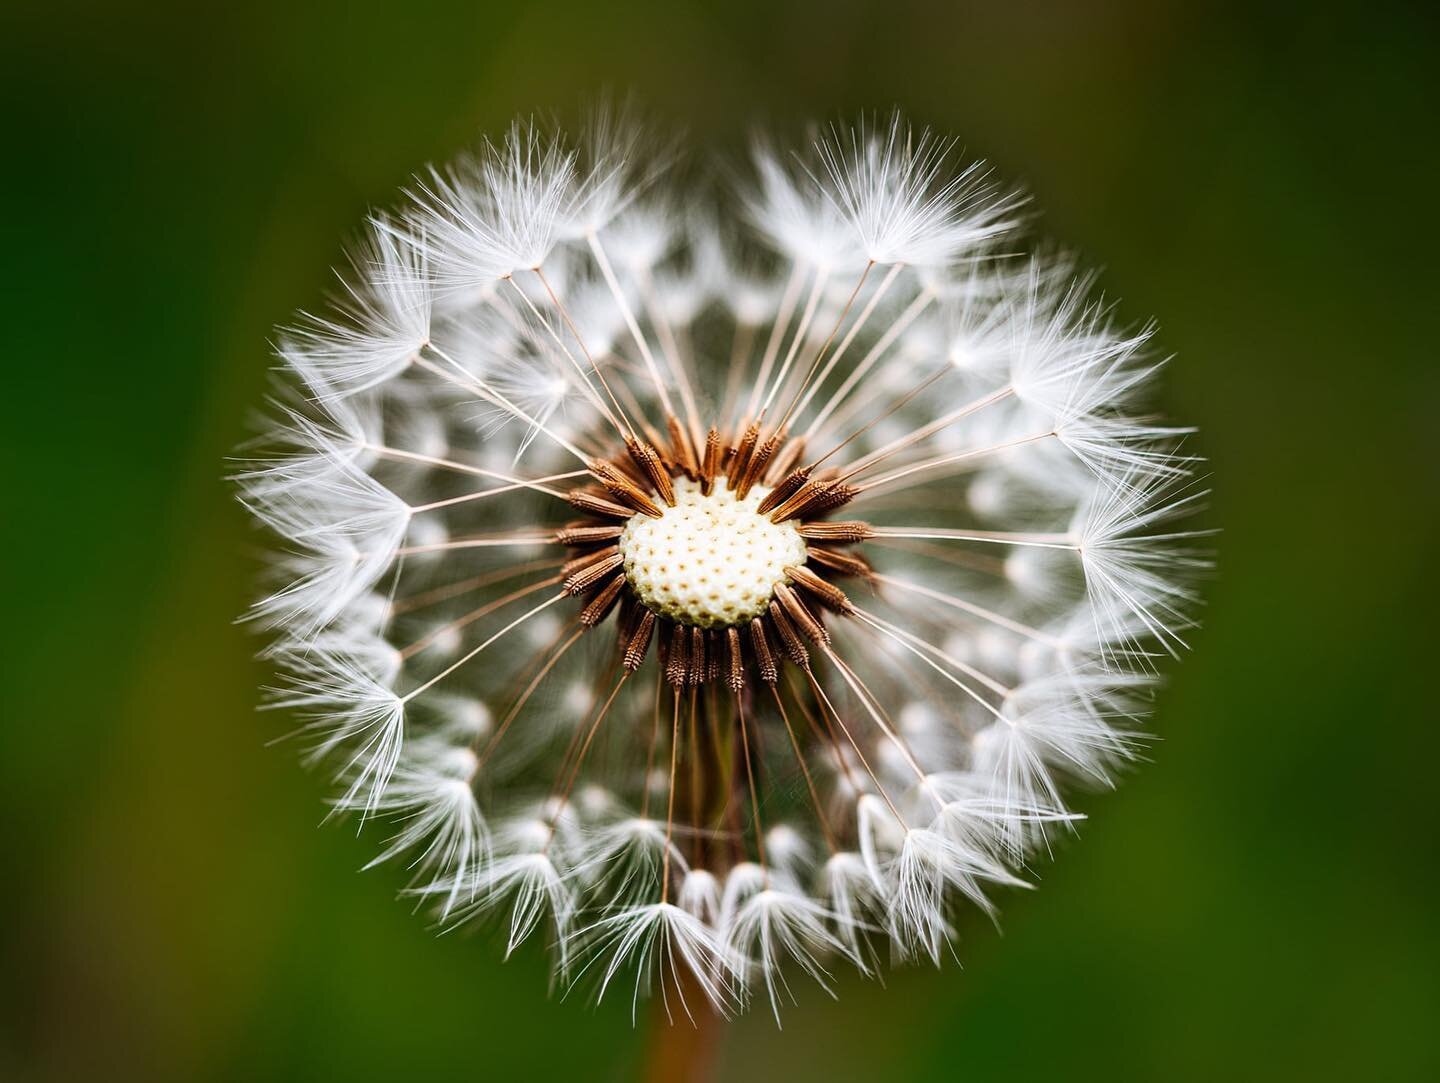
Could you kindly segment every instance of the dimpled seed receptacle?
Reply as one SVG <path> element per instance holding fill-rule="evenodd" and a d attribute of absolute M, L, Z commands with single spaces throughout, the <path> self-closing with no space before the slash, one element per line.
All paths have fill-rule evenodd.
<path fill-rule="evenodd" d="M 707 496 L 697 483 L 681 477 L 674 482 L 676 503 L 657 519 L 640 512 L 627 521 L 619 542 L 627 581 L 642 603 L 661 617 L 704 628 L 745 623 L 765 612 L 777 582 L 788 582 L 785 567 L 804 565 L 808 551 L 793 521 L 776 524 L 755 509 L 771 490 L 758 484 L 741 500 L 720 481 Z"/>

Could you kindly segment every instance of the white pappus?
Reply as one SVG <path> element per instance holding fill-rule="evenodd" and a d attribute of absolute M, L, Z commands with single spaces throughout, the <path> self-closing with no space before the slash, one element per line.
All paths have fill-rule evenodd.
<path fill-rule="evenodd" d="M 455 164 L 424 173 L 396 208 L 374 216 L 352 256 L 332 312 L 303 315 L 280 337 L 275 416 L 235 473 L 242 500 L 278 541 L 271 588 L 252 610 L 280 676 L 272 705 L 298 712 L 309 758 L 334 773 L 333 813 L 387 823 L 374 864 L 405 864 L 409 891 L 444 926 L 494 917 L 511 949 L 533 935 L 548 940 L 562 984 L 656 994 L 675 1020 L 760 1003 L 777 1018 L 804 976 L 830 991 L 837 963 L 874 975 L 889 959 L 944 959 L 968 909 L 994 917 L 998 900 L 1079 816 L 1068 804 L 1074 786 L 1110 786 L 1137 751 L 1158 661 L 1184 645 L 1206 559 L 1181 521 L 1202 500 L 1183 430 L 1157 422 L 1144 403 L 1159 367 L 1153 325 L 1126 326 L 1071 256 L 1024 244 L 1023 199 L 980 164 L 959 164 L 954 144 L 893 117 L 825 130 L 793 151 L 759 138 L 741 183 L 683 188 L 681 147 L 622 112 L 599 110 L 575 139 L 524 121 Z"/>

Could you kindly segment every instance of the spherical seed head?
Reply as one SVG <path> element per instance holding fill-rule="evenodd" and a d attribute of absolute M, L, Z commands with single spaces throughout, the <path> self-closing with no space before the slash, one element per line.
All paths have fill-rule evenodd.
<path fill-rule="evenodd" d="M 588 147 L 526 124 L 452 168 L 431 170 L 395 211 L 377 214 L 333 304 L 283 336 L 280 417 L 238 476 L 244 501 L 278 537 L 274 588 L 253 613 L 276 636 L 265 652 L 282 670 L 272 704 L 298 713 L 309 756 L 333 771 L 335 813 L 390 822 L 378 861 L 404 861 L 416 896 L 444 930 L 501 912 L 510 950 L 534 933 L 550 941 L 564 985 L 588 974 L 602 992 L 626 969 L 686 1026 L 695 989 L 720 1013 L 785 996 L 801 971 L 826 984 L 832 958 L 869 970 L 881 954 L 942 962 L 962 898 L 985 910 L 1077 816 L 1064 803 L 1067 781 L 1108 784 L 1141 747 L 1135 727 L 1163 653 L 1183 647 L 1202 558 L 1172 522 L 1206 496 L 1187 479 L 1196 461 L 1174 454 L 1185 431 L 1158 424 L 1142 393 L 1159 362 L 1067 256 L 1017 260 L 1023 241 L 994 239 L 1017 206 L 980 164 L 950 170 L 947 143 L 894 122 L 823 134 L 813 149 L 761 146 L 740 207 L 715 183 L 687 191 L 688 165 L 666 181 L 663 148 L 600 119 Z M 770 493 L 750 481 L 785 477 Z"/>
<path fill-rule="evenodd" d="M 664 507 L 660 519 L 638 513 L 627 522 L 619 542 L 626 578 L 639 600 L 658 615 L 688 625 L 710 628 L 743 624 L 762 614 L 771 602 L 776 582 L 788 582 L 785 567 L 804 565 L 807 549 L 793 520 L 777 524 L 756 509 L 770 489 L 757 485 L 742 499 L 720 482 L 706 495 L 698 484 L 682 477 L 675 482 L 675 507 Z"/>

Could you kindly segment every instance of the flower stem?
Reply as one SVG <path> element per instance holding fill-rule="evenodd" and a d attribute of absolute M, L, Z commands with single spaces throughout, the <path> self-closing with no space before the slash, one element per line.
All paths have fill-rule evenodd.
<path fill-rule="evenodd" d="M 647 1046 L 645 1077 L 648 1083 L 712 1083 L 727 1021 L 711 1008 L 693 975 L 683 966 L 678 968 L 677 980 L 688 1014 L 671 1000 L 671 1012 L 667 1013 L 664 997 L 656 996 L 652 1003 L 652 1019 Z"/>

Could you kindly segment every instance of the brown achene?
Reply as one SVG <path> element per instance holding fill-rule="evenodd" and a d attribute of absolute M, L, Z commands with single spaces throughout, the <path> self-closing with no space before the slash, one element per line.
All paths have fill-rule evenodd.
<path fill-rule="evenodd" d="M 829 647 L 824 614 L 850 615 L 855 609 L 835 579 L 867 578 L 871 572 L 864 558 L 841 549 L 863 541 L 871 533 L 864 522 L 830 522 L 820 517 L 846 504 L 858 490 L 844 483 L 840 467 L 817 474 L 812 467 L 795 465 L 804 453 L 804 440 L 791 438 L 781 429 L 762 438 L 758 422 L 727 435 L 712 426 L 698 455 L 683 427 L 672 418 L 669 440 L 652 444 L 631 436 L 615 457 L 589 461 L 589 480 L 566 494 L 571 505 L 587 514 L 556 531 L 553 540 L 574 554 L 562 568 L 564 592 L 586 601 L 577 618 L 582 628 L 595 628 L 617 607 L 617 644 L 625 671 L 637 671 L 656 642 L 665 680 L 677 689 L 720 681 L 737 694 L 753 680 L 772 687 L 780 677 L 771 644 L 781 644 L 780 656 L 803 670 L 809 669 L 808 643 Z M 809 542 L 808 556 L 820 568 L 787 566 L 786 581 L 777 582 L 767 612 L 739 624 L 703 628 L 655 614 L 628 589 L 619 544 L 624 522 L 638 514 L 659 518 L 663 506 L 675 506 L 675 479 L 684 477 L 708 494 L 721 485 L 743 499 L 759 484 L 771 489 L 757 509 L 775 523 L 792 522 Z"/>

